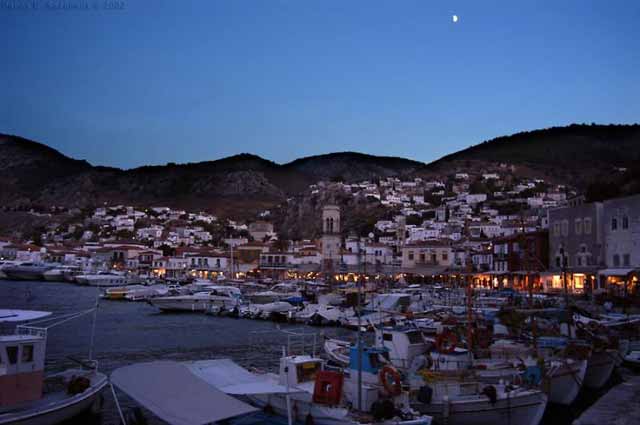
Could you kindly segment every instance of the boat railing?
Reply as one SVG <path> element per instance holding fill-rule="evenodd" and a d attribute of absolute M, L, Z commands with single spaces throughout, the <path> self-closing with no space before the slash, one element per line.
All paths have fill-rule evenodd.
<path fill-rule="evenodd" d="M 42 338 L 46 338 L 47 334 L 47 329 L 45 328 L 33 326 L 25 325 L 18 325 L 16 328 L 16 334 L 19 335 L 39 337 Z"/>
<path fill-rule="evenodd" d="M 247 357 L 254 357 L 255 353 L 260 353 L 264 357 L 271 355 L 275 357 L 279 357 L 284 354 L 288 356 L 295 355 L 310 355 L 314 358 L 319 351 L 318 333 L 309 331 L 301 328 L 294 328 L 292 329 L 285 329 L 261 330 L 249 332 L 249 350 L 247 350 Z"/>

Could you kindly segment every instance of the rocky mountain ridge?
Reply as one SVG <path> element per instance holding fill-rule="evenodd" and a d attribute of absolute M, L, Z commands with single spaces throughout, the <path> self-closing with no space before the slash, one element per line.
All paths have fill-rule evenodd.
<path fill-rule="evenodd" d="M 521 170 L 578 187 L 585 190 L 595 178 L 601 185 L 604 177 L 613 179 L 612 170 L 627 168 L 634 171 L 640 161 L 640 125 L 570 125 L 500 137 L 449 155 L 429 164 L 404 158 L 375 156 L 352 152 L 344 152 L 301 158 L 286 164 L 279 164 L 251 154 L 241 154 L 219 160 L 185 164 L 169 164 L 162 166 L 145 166 L 127 170 L 92 165 L 85 161 L 70 158 L 45 145 L 19 137 L 0 134 L 0 204 L 11 208 L 32 205 L 53 205 L 80 207 L 120 203 L 131 205 L 163 205 L 188 209 L 201 209 L 238 216 L 254 214 L 257 209 L 280 206 L 286 199 L 304 193 L 310 185 L 319 181 L 337 181 L 354 182 L 395 176 L 403 179 L 416 177 L 443 178 L 461 170 L 475 172 L 502 162 L 515 165 Z M 633 191 L 638 183 L 633 180 L 621 185 Z"/>

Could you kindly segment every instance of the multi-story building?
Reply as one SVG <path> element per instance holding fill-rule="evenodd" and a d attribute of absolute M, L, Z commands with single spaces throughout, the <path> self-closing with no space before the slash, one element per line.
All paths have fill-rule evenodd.
<path fill-rule="evenodd" d="M 639 277 L 640 263 L 640 195 L 627 197 L 608 200 L 604 202 L 603 226 L 604 240 L 604 262 L 607 268 L 599 271 L 599 289 L 606 288 L 618 293 L 636 291 Z"/>
<path fill-rule="evenodd" d="M 545 278 L 545 288 L 550 289 L 561 290 L 566 279 L 568 289 L 573 291 L 580 292 L 593 286 L 597 271 L 604 267 L 603 204 L 597 202 L 566 207 L 562 207 L 549 210 L 548 214 L 549 232 L 549 268 L 550 272 Z"/>
<path fill-rule="evenodd" d="M 454 251 L 449 241 L 428 241 L 423 242 L 408 244 L 402 247 L 402 269 L 405 273 L 428 274 L 438 274 L 442 272 L 453 265 L 455 261 L 454 256 Z"/>

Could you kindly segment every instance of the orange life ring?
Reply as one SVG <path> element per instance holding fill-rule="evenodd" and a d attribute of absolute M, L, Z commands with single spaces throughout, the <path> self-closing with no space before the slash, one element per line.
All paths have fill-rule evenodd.
<path fill-rule="evenodd" d="M 389 394 L 393 396 L 397 396 L 401 394 L 401 377 L 398 371 L 394 367 L 390 366 L 384 366 L 380 373 L 380 379 L 384 388 Z M 389 377 L 393 378 L 391 383 Z"/>
<path fill-rule="evenodd" d="M 458 338 L 456 334 L 450 331 L 445 331 L 439 335 L 436 340 L 436 347 L 439 353 L 448 354 L 454 352 L 458 342 Z"/>

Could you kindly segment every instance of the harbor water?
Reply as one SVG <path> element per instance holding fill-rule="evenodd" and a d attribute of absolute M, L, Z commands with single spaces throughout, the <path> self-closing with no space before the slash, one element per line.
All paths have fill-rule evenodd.
<path fill-rule="evenodd" d="M 340 328 L 318 328 L 298 325 L 278 324 L 267 321 L 215 317 L 199 313 L 160 313 L 158 309 L 144 302 L 133 302 L 100 300 L 95 322 L 93 358 L 98 361 L 100 370 L 107 374 L 119 367 L 134 363 L 158 360 L 171 360 L 178 361 L 229 358 L 245 367 L 253 367 L 264 370 L 276 371 L 283 347 L 287 345 L 287 336 L 284 331 L 300 331 L 317 334 L 317 353 L 322 351 L 322 336 L 354 339 L 354 332 Z M 93 308 L 101 292 L 98 288 L 51 282 L 0 281 L 0 308 L 12 308 L 51 311 L 55 316 Z M 46 366 L 48 371 L 57 371 L 78 365 L 70 358 L 88 359 L 91 343 L 93 315 L 87 315 L 82 318 L 67 322 L 51 329 L 48 335 Z M 548 406 L 542 425 L 566 425 L 571 423 L 582 411 L 596 400 L 600 394 L 584 393 L 571 407 Z M 113 397 L 109 391 L 105 391 L 103 409 L 100 415 L 86 414 L 65 425 L 114 425 L 120 423 Z M 263 423 L 286 424 L 286 420 L 275 418 L 260 413 L 231 422 L 240 425 L 249 425 Z M 125 414 L 138 406 L 120 392 L 119 398 Z M 165 423 L 144 410 L 147 423 L 157 425 Z M 305 350 L 311 353 L 313 338 L 307 336 Z"/>

